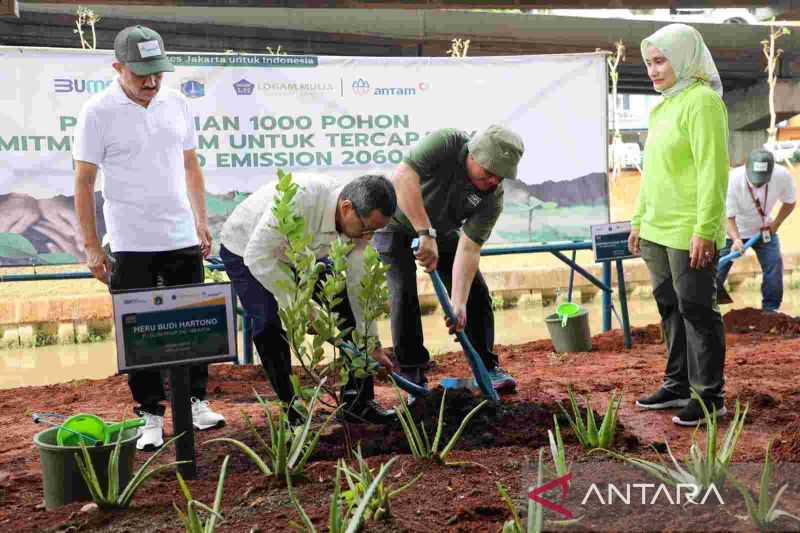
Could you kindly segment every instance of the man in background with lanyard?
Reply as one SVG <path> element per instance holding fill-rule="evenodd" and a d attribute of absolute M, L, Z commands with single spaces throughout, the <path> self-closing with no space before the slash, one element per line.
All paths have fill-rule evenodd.
<path fill-rule="evenodd" d="M 752 246 L 755 251 L 763 273 L 762 282 L 762 310 L 775 312 L 779 309 L 783 296 L 783 263 L 777 231 L 780 226 L 794 209 L 796 200 L 796 189 L 793 176 L 782 166 L 776 165 L 772 153 L 761 148 L 750 152 L 746 166 L 733 169 L 730 173 L 726 205 L 728 238 L 725 247 L 720 253 L 721 258 L 733 251 L 743 252 L 743 242 L 759 234 L 762 238 Z M 722 287 L 733 263 L 729 262 L 719 269 L 717 277 L 717 287 Z M 775 219 L 769 215 L 780 200 L 781 206 Z M 732 303 L 721 299 L 718 303 Z"/>

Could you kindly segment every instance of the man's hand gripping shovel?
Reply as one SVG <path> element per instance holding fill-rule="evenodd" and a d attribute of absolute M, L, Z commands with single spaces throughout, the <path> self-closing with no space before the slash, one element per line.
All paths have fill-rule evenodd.
<path fill-rule="evenodd" d="M 728 263 L 742 256 L 746 250 L 758 242 L 762 236 L 756 235 L 744 243 L 742 252 L 734 251 L 719 259 L 717 267 L 718 271 Z M 724 287 L 724 286 L 717 287 L 717 303 L 723 305 L 733 303 L 733 299 Z"/>
<path fill-rule="evenodd" d="M 484 397 L 494 402 L 499 402 L 499 397 L 493 386 L 486 367 L 464 331 L 457 331 L 456 335 L 463 349 L 479 388 Z M 452 321 L 456 320 L 450 301 L 449 296 L 438 272 L 434 270 L 429 273 L 438 299 L 447 317 Z M 454 378 L 444 378 L 441 386 L 448 388 L 460 388 L 465 380 Z M 420 245 L 417 238 L 412 243 L 412 250 L 416 251 Z"/>

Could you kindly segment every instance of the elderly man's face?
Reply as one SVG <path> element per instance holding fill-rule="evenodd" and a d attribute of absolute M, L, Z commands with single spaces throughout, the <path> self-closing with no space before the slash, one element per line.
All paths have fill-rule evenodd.
<path fill-rule="evenodd" d="M 503 178 L 493 174 L 479 164 L 475 160 L 471 155 L 468 155 L 466 164 L 467 172 L 470 181 L 476 188 L 482 192 L 493 191 L 503 180 Z"/>
<path fill-rule="evenodd" d="M 130 99 L 146 108 L 159 91 L 163 73 L 140 76 L 134 73 L 127 65 L 120 63 L 114 63 L 113 67 L 118 72 L 120 84 L 124 92 Z"/>

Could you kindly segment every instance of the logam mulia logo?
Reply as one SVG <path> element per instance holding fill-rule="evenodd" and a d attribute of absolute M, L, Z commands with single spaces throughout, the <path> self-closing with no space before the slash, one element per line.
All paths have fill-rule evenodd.
<path fill-rule="evenodd" d="M 429 83 L 425 82 L 418 82 L 415 86 L 385 87 L 378 87 L 372 88 L 367 80 L 359 78 L 352 82 L 351 86 L 353 93 L 358 96 L 372 95 L 377 96 L 412 96 L 427 91 L 430 87 Z"/>
<path fill-rule="evenodd" d="M 718 489 L 713 483 L 706 489 L 692 483 L 680 483 L 673 486 L 662 483 L 627 483 L 619 485 L 613 483 L 603 484 L 592 483 L 588 488 L 580 503 L 580 507 L 599 505 L 603 506 L 616 505 L 665 505 L 684 506 L 688 504 L 696 504 L 717 503 L 721 506 L 725 503 Z M 574 513 L 562 504 L 568 497 L 572 472 L 530 490 L 527 494 L 528 498 L 548 509 L 570 519 L 574 518 Z M 545 498 L 544 494 L 556 488 L 560 489 L 561 496 L 557 501 Z"/>

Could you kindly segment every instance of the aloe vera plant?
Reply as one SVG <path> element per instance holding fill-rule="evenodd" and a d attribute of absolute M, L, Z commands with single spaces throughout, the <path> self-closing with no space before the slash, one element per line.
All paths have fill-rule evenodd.
<path fill-rule="evenodd" d="M 378 472 L 358 499 L 353 501 L 348 504 L 342 496 L 341 487 L 342 470 L 337 466 L 334 484 L 334 491 L 331 497 L 329 509 L 328 533 L 356 533 L 366 519 L 367 512 L 375 493 L 392 465 L 398 459 L 396 456 L 381 466 Z M 287 475 L 287 488 L 291 500 L 301 518 L 301 523 L 290 522 L 290 525 L 301 531 L 312 533 L 317 533 L 317 529 L 295 495 L 291 481 L 291 476 Z"/>
<path fill-rule="evenodd" d="M 364 459 L 359 446 L 353 453 L 356 460 L 357 468 L 350 468 L 343 458 L 338 461 L 337 467 L 344 475 L 349 489 L 341 493 L 344 499 L 351 507 L 357 503 L 375 479 L 374 469 L 371 469 Z M 392 499 L 412 486 L 424 475 L 421 473 L 407 483 L 397 488 L 390 490 L 383 481 L 379 483 L 367 507 L 364 519 L 368 520 L 372 519 L 379 520 L 386 518 L 391 515 L 390 503 Z"/>
<path fill-rule="evenodd" d="M 672 468 L 663 460 L 658 463 L 616 453 L 606 450 L 606 453 L 623 460 L 649 473 L 665 483 L 675 486 L 681 484 L 695 487 L 695 492 L 708 489 L 713 485 L 724 483 L 729 465 L 742 432 L 749 404 L 742 409 L 738 400 L 735 404 L 734 414 L 723 440 L 722 445 L 718 447 L 717 441 L 718 429 L 716 408 L 711 414 L 701 400 L 700 404 L 704 413 L 706 432 L 705 448 L 701 448 L 697 439 L 698 426 L 692 435 L 692 442 L 683 466 L 676 459 L 667 443 L 667 452 L 672 464 Z M 699 401 L 701 397 L 692 389 L 692 396 Z"/>
<path fill-rule="evenodd" d="M 774 527 L 774 522 L 782 516 L 800 522 L 800 517 L 776 508 L 781 497 L 788 486 L 788 482 L 781 486 L 773 498 L 770 497 L 769 490 L 773 468 L 770 459 L 772 440 L 770 440 L 767 445 L 764 464 L 760 481 L 758 493 L 755 497 L 745 485 L 730 475 L 730 480 L 742 496 L 745 502 L 749 517 L 754 526 L 760 531 L 766 531 Z"/>
<path fill-rule="evenodd" d="M 223 461 L 220 472 L 213 507 L 210 507 L 198 501 L 193 498 L 188 486 L 179 472 L 175 472 L 177 477 L 181 491 L 187 502 L 187 508 L 185 514 L 173 501 L 173 505 L 177 512 L 181 521 L 184 525 L 186 533 L 213 533 L 216 529 L 217 524 L 223 520 L 221 513 L 221 509 L 225 478 L 227 473 L 227 465 L 231 456 L 226 456 Z M 201 509 L 208 513 L 208 517 L 204 522 L 198 513 L 196 509 Z"/>
<path fill-rule="evenodd" d="M 496 485 L 501 498 L 508 508 L 512 516 L 511 520 L 505 522 L 501 531 L 503 533 L 542 533 L 544 524 L 544 509 L 542 505 L 531 498 L 527 498 L 527 518 L 524 525 L 515 504 L 509 495 L 508 490 L 498 481 Z M 544 467 L 544 450 L 540 447 L 539 452 L 537 468 L 536 483 L 533 487 L 540 487 L 545 484 Z M 572 525 L 580 521 L 583 517 L 577 517 L 564 520 L 547 520 L 548 525 L 561 526 L 567 526 Z"/>
<path fill-rule="evenodd" d="M 440 452 L 439 448 L 444 424 L 444 413 L 447 389 L 443 389 L 443 393 L 440 405 L 436 431 L 432 443 L 423 423 L 418 427 L 399 388 L 395 383 L 394 388 L 399 401 L 396 409 L 397 415 L 413 456 L 418 459 L 424 459 L 433 460 L 442 464 L 446 464 L 446 458 L 460 438 L 468 423 L 489 400 L 484 400 L 469 412 L 464 418 L 455 433 Z"/>
<path fill-rule="evenodd" d="M 263 407 L 270 435 L 269 443 L 262 437 L 248 416 L 244 415 L 247 426 L 264 452 L 266 460 L 248 445 L 238 440 L 225 437 L 207 440 L 206 444 L 222 442 L 236 446 L 247 455 L 265 476 L 280 479 L 287 475 L 296 477 L 302 475 L 306 464 L 315 449 L 321 434 L 334 416 L 336 411 L 332 412 L 317 431 L 312 434 L 310 427 L 323 382 L 316 387 L 309 404 L 309 414 L 302 425 L 294 427 L 290 424 L 288 412 L 292 407 L 278 404 L 278 415 L 273 415 L 269 403 L 256 393 L 259 404 Z"/>
<path fill-rule="evenodd" d="M 594 414 L 588 399 L 585 400 L 586 408 L 586 422 L 583 421 L 576 397 L 570 385 L 568 387 L 568 394 L 572 411 L 572 415 L 558 402 L 559 407 L 568 421 L 584 449 L 610 449 L 613 444 L 618 418 L 618 413 L 622 398 L 622 394 L 617 398 L 613 392 L 608 402 L 605 414 L 601 423 L 598 427 Z"/>
<path fill-rule="evenodd" d="M 515 504 L 509 495 L 507 489 L 498 481 L 496 485 L 501 498 L 509 509 L 512 515 L 512 519 L 505 522 L 502 529 L 502 533 L 541 533 L 543 525 L 543 509 L 542 505 L 532 499 L 528 498 L 527 503 L 527 520 L 524 526 L 518 512 Z M 537 468 L 536 487 L 544 485 L 544 450 L 540 447 Z"/>
<path fill-rule="evenodd" d="M 74 456 L 80 472 L 88 488 L 93 501 L 101 508 L 107 509 L 128 507 L 133 497 L 145 481 L 157 472 L 177 466 L 189 461 L 179 461 L 157 466 L 149 470 L 148 468 L 162 452 L 183 435 L 183 433 L 168 440 L 163 446 L 150 456 L 146 462 L 139 468 L 124 489 L 120 493 L 119 474 L 119 459 L 123 432 L 120 431 L 109 459 L 107 473 L 108 485 L 105 490 L 101 485 L 89 452 L 82 440 L 80 442 L 81 454 L 75 453 Z"/>
<path fill-rule="evenodd" d="M 569 466 L 566 461 L 566 456 L 564 444 L 561 436 L 559 424 L 556 416 L 553 414 L 554 430 L 548 430 L 549 446 L 554 465 L 556 476 L 558 477 L 566 475 L 569 471 Z"/>

